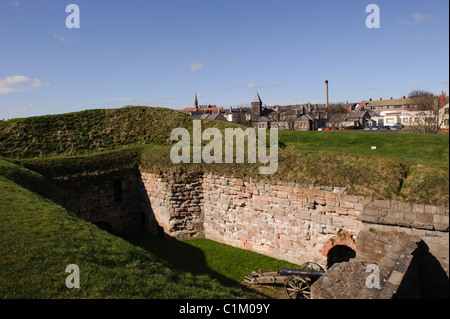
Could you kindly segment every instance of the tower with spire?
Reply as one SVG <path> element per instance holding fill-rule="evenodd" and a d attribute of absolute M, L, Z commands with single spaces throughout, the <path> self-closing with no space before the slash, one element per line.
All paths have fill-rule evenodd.
<path fill-rule="evenodd" d="M 251 103 L 251 108 L 252 122 L 254 122 L 260 118 L 261 117 L 262 109 L 262 102 L 258 93 L 256 91 L 253 99 Z"/>
<path fill-rule="evenodd" d="M 195 109 L 196 109 L 200 108 L 198 107 L 198 103 L 197 94 L 195 94 L 195 102 L 194 100 Z"/>

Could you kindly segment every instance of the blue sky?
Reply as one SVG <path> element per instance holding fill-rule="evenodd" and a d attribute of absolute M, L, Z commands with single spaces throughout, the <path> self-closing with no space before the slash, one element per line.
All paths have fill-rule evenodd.
<path fill-rule="evenodd" d="M 356 0 L 276 0 L 201 0 L 165 1 L 131 0 L 126 1 L 80 0 L 0 0 L 0 119 L 72 112 L 86 109 L 119 107 L 127 105 L 161 106 L 178 109 L 193 106 L 194 93 L 199 94 L 199 104 L 214 104 L 226 107 L 250 102 L 256 89 L 266 105 L 301 103 L 324 103 L 324 81 L 329 80 L 330 102 L 345 101 L 357 102 L 369 98 L 398 98 L 415 89 L 427 90 L 437 94 L 449 91 L 449 2 L 445 0 L 414 1 Z M 80 9 L 80 29 L 66 28 L 66 5 L 76 3 Z M 366 6 L 373 3 L 380 7 L 380 29 L 366 28 Z"/>

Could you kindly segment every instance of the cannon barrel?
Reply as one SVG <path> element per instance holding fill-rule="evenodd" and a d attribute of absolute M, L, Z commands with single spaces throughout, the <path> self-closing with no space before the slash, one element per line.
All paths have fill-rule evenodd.
<path fill-rule="evenodd" d="M 319 277 L 326 273 L 323 271 L 319 271 L 300 269 L 295 269 L 285 268 L 281 268 L 278 272 L 279 275 L 282 276 L 291 276 L 295 275 L 299 276 L 318 277 Z"/>

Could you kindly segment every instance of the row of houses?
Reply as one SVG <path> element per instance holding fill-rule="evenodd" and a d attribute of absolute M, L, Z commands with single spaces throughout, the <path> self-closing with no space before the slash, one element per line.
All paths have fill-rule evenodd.
<path fill-rule="evenodd" d="M 404 97 L 400 99 L 376 100 L 371 99 L 357 103 L 344 103 L 331 105 L 306 103 L 308 104 L 281 106 L 264 106 L 259 94 L 256 92 L 249 107 L 229 108 L 218 107 L 214 105 L 198 105 L 198 99 L 195 95 L 194 107 L 179 110 L 199 118 L 225 121 L 247 125 L 256 128 L 275 128 L 287 130 L 309 131 L 327 127 L 331 129 L 351 128 L 358 129 L 375 126 L 390 126 L 399 125 L 406 127 L 415 125 L 422 121 L 433 120 L 437 115 L 442 122 L 441 129 L 449 130 L 449 110 L 448 96 L 442 92 L 437 101 L 439 105 L 439 115 L 432 112 L 427 113 L 417 109 L 414 99 Z"/>

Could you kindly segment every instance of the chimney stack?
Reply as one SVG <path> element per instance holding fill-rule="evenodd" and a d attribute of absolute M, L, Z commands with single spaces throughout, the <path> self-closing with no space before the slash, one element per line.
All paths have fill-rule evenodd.
<path fill-rule="evenodd" d="M 440 106 L 441 106 L 445 104 L 445 97 L 446 93 L 445 95 L 443 91 L 442 90 L 440 97 Z"/>
<path fill-rule="evenodd" d="M 326 80 L 325 83 L 325 87 L 326 93 L 325 91 L 326 97 L 326 104 L 325 104 L 327 111 L 328 109 L 329 102 L 328 91 L 328 80 Z"/>

